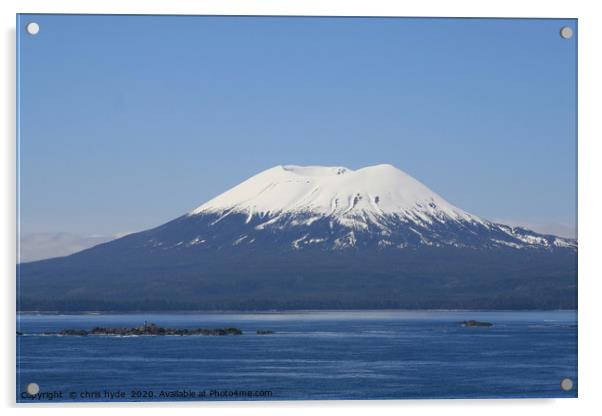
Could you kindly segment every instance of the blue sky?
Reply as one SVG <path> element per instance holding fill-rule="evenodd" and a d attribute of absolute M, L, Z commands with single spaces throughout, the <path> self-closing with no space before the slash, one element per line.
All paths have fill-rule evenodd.
<path fill-rule="evenodd" d="M 107 235 L 153 227 L 182 214 L 258 172 L 278 164 L 342 165 L 351 168 L 389 162 L 415 177 L 455 205 L 482 217 L 544 228 L 565 227 L 574 234 L 576 215 L 576 37 L 567 41 L 559 36 L 560 26 L 570 25 L 576 34 L 576 20 L 531 20 L 215 17 L 21 15 L 19 29 L 21 228 L 23 233 L 72 233 L 80 235 Z M 31 20 L 41 24 L 38 36 L 26 35 L 24 25 Z"/>

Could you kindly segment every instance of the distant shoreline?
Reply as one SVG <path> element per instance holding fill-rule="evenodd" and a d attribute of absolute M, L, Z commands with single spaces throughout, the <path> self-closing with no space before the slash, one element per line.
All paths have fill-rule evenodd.
<path fill-rule="evenodd" d="M 147 310 L 125 311 L 16 311 L 16 315 L 124 315 L 155 314 L 168 315 L 223 314 L 284 314 L 315 313 L 324 313 L 328 312 L 337 313 L 343 313 L 348 312 L 352 313 L 375 312 L 460 312 L 464 313 L 469 312 L 577 312 L 579 309 L 286 309 L 282 310 L 167 310 Z"/>

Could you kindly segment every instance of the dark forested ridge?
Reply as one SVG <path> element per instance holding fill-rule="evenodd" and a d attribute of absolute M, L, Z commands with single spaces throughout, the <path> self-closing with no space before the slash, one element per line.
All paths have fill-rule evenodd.
<path fill-rule="evenodd" d="M 542 252 L 484 251 L 423 248 L 418 250 L 348 251 L 338 252 L 292 252 L 276 254 L 251 252 L 223 253 L 219 256 L 209 255 L 191 259 L 181 259 L 176 266 L 163 264 L 158 258 L 147 258 L 142 267 L 128 267 L 118 262 L 104 261 L 94 264 L 85 260 L 71 262 L 68 257 L 20 265 L 19 270 L 21 277 L 19 308 L 23 310 L 57 310 L 62 311 L 99 310 L 216 310 L 401 308 L 418 309 L 557 309 L 576 307 L 576 254 L 571 252 L 551 253 Z"/>

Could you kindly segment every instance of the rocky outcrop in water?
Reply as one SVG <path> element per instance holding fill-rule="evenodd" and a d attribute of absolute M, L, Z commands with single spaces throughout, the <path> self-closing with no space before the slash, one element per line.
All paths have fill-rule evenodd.
<path fill-rule="evenodd" d="M 467 320 L 469 321 L 464 321 L 462 322 L 462 326 L 467 327 L 492 327 L 493 325 L 492 323 L 488 322 L 479 321 L 473 320 Z"/>
<path fill-rule="evenodd" d="M 168 335 L 179 336 L 192 336 L 196 335 L 211 336 L 242 335 L 243 333 L 240 329 L 232 327 L 205 329 L 207 328 L 196 328 L 192 329 L 184 328 L 180 329 L 176 328 L 169 328 L 161 327 L 153 323 L 149 324 L 145 323 L 144 325 L 138 327 L 130 328 L 100 327 L 94 327 L 89 331 L 81 329 L 66 329 L 56 332 L 48 332 L 44 334 L 49 335 L 76 336 L 101 335 L 126 336 L 164 336 Z"/>

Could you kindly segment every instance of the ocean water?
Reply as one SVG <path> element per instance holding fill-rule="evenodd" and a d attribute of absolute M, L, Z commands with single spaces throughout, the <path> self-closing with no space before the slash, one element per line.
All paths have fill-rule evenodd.
<path fill-rule="evenodd" d="M 279 400 L 488 398 L 577 397 L 577 311 L 481 312 L 442 311 L 334 311 L 334 312 L 149 314 L 51 315 L 21 314 L 17 315 L 17 329 L 25 335 L 17 336 L 17 402 L 55 401 L 77 402 L 88 401 Z M 238 336 L 126 336 L 48 336 L 41 333 L 66 329 L 90 329 L 95 326 L 132 327 L 141 325 L 145 321 L 172 328 L 214 328 L 228 326 L 240 328 L 245 334 Z M 492 328 L 462 327 L 460 322 L 469 319 L 492 322 Z M 25 393 L 28 383 L 38 383 L 41 392 L 33 396 Z M 559 385 L 564 377 L 573 380 L 573 390 L 563 391 Z M 256 335 L 257 329 L 276 331 L 270 335 Z"/>

